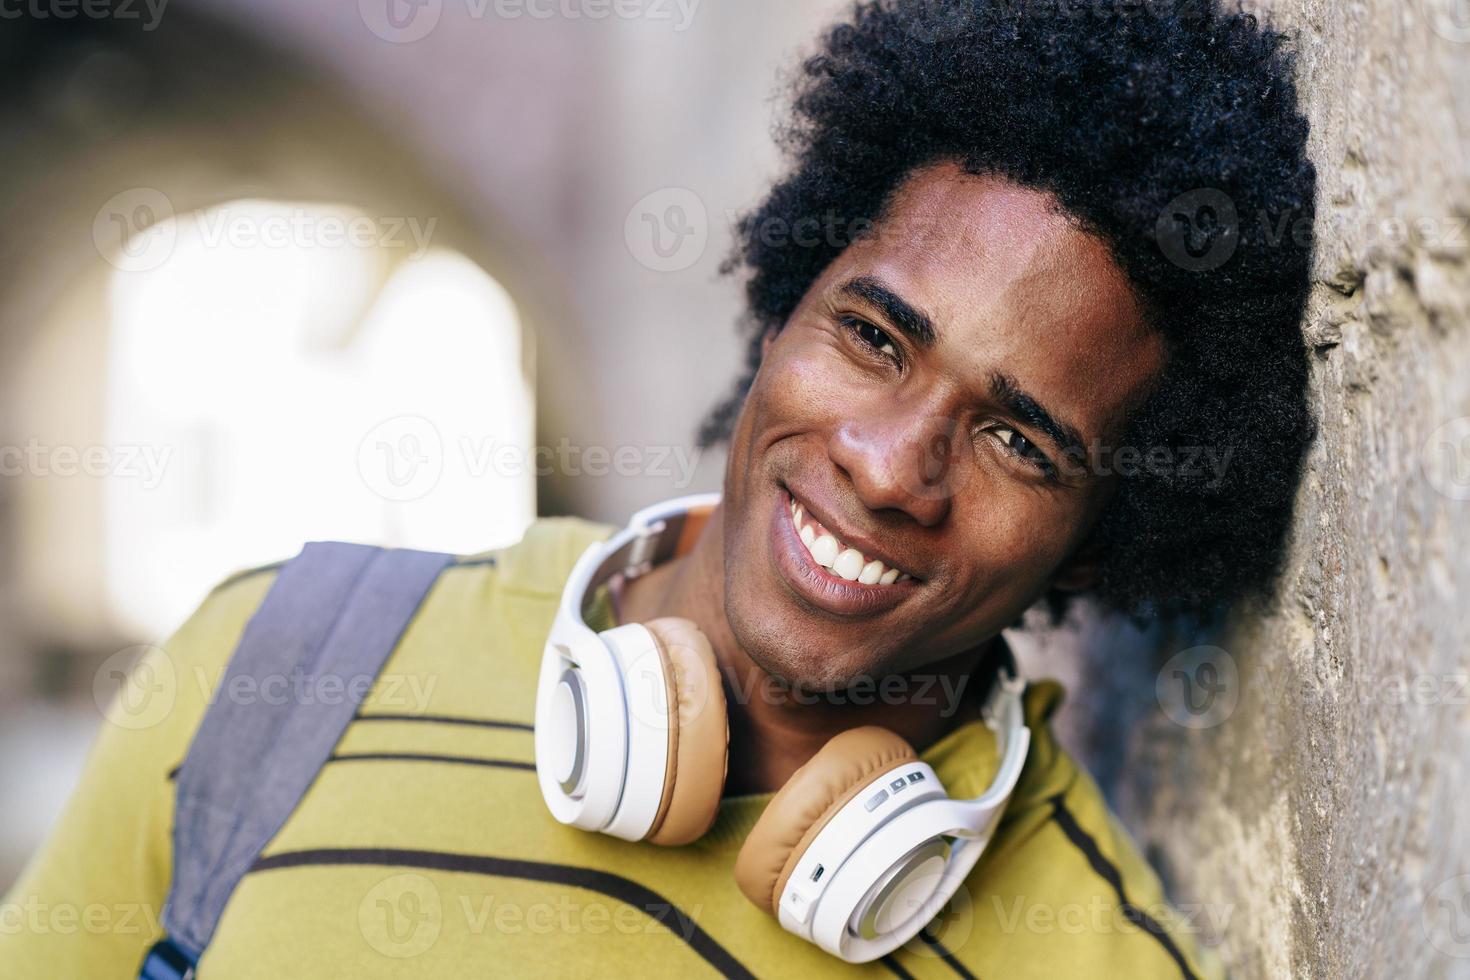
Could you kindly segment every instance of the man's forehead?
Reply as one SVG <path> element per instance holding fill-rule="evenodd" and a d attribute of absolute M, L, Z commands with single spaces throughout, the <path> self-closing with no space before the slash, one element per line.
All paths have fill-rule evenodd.
<path fill-rule="evenodd" d="M 900 188 L 877 223 L 879 233 L 872 242 L 883 249 L 904 252 L 917 261 L 962 262 L 1007 279 L 1057 252 L 1065 241 L 1079 236 L 1076 225 L 1050 193 L 1027 187 L 993 174 L 976 175 L 964 172 L 957 165 L 945 163 L 917 170 Z"/>

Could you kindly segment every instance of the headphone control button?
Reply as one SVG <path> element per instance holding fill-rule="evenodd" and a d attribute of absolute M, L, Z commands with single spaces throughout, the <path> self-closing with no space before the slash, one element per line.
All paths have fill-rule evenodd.
<path fill-rule="evenodd" d="M 552 699 L 551 730 L 553 734 L 551 772 L 564 791 L 575 796 L 585 767 L 586 727 L 586 702 L 580 675 L 575 670 L 567 669 L 562 674 Z"/>

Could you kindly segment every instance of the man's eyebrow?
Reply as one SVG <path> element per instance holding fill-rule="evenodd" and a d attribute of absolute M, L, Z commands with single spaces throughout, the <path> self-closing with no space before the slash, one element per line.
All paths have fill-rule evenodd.
<path fill-rule="evenodd" d="M 1066 454 L 1079 457 L 1085 453 L 1085 445 L 1076 427 L 1058 421 L 1033 398 L 1020 387 L 1012 376 L 998 372 L 991 375 L 991 388 L 993 396 L 1021 421 L 1041 431 Z"/>
<path fill-rule="evenodd" d="M 863 301 L 881 310 L 889 321 L 921 347 L 932 347 L 935 341 L 936 335 L 932 319 L 900 296 L 880 279 L 869 274 L 851 279 L 840 287 L 837 292 Z"/>

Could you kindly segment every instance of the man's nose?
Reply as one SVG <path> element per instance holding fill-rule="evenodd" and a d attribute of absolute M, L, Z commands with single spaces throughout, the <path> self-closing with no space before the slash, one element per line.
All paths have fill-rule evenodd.
<path fill-rule="evenodd" d="M 837 426 L 829 446 L 829 457 L 847 475 L 860 499 L 870 510 L 893 509 L 902 510 L 923 526 L 934 526 L 947 517 L 955 491 L 963 437 L 957 422 L 943 413 L 894 410 L 846 420 Z"/>

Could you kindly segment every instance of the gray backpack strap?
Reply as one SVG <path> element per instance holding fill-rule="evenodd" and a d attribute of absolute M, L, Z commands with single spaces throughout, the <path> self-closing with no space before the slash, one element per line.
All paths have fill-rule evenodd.
<path fill-rule="evenodd" d="M 146 980 L 172 980 L 191 976 L 236 885 L 294 810 L 351 721 L 368 690 L 438 575 L 453 558 L 447 554 L 313 541 L 281 569 L 263 601 L 246 626 L 223 679 L 197 731 L 177 777 L 172 885 L 161 917 L 167 937 L 150 951 L 139 975 Z M 319 687 L 322 678 L 332 678 L 331 688 Z"/>

